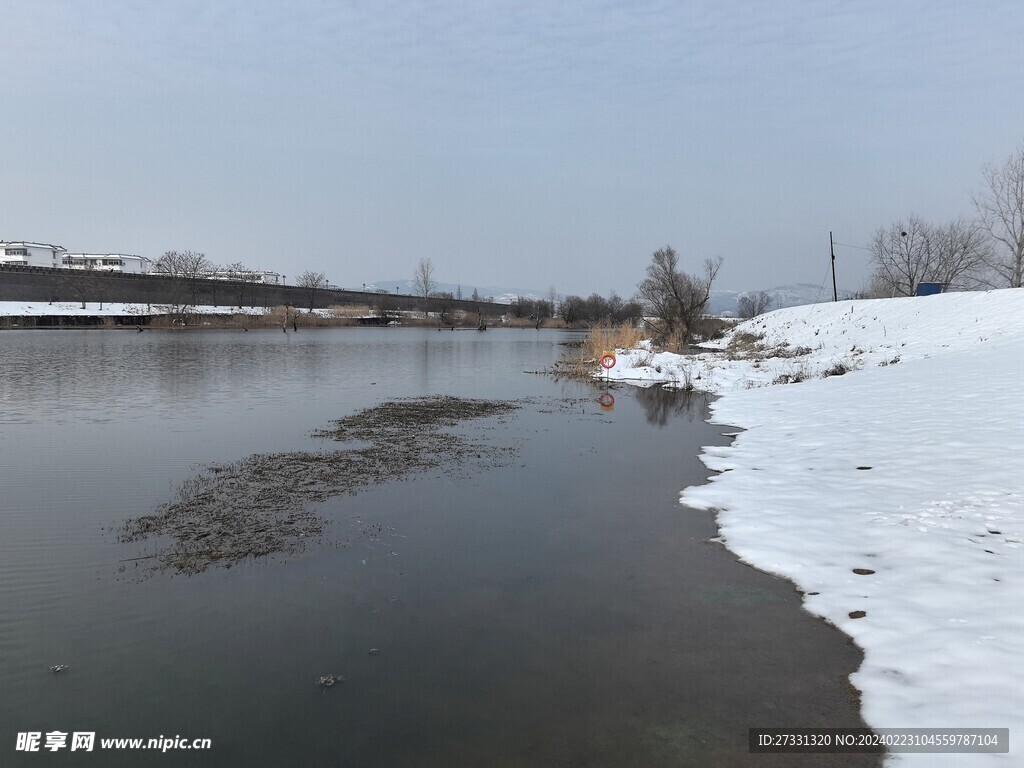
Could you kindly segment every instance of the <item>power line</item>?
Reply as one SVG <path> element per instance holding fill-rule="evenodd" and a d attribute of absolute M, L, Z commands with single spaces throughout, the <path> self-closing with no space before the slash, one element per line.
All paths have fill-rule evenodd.
<path fill-rule="evenodd" d="M 871 251 L 871 248 L 867 247 L 847 244 L 836 242 L 833 243 L 836 245 L 867 251 Z"/>
<path fill-rule="evenodd" d="M 828 279 L 829 273 L 829 268 L 827 268 L 819 289 L 819 291 L 816 299 L 816 303 L 821 301 L 821 297 L 824 290 L 825 284 Z"/>

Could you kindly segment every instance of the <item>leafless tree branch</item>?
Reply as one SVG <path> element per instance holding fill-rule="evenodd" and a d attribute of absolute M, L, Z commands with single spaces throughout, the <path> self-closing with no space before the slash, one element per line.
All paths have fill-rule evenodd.
<path fill-rule="evenodd" d="M 987 260 L 989 266 L 995 275 L 997 286 L 1021 287 L 1024 280 L 1024 143 L 1000 165 L 990 164 L 983 167 L 984 190 L 974 196 L 974 202 L 982 227 L 991 240 L 992 248 Z"/>

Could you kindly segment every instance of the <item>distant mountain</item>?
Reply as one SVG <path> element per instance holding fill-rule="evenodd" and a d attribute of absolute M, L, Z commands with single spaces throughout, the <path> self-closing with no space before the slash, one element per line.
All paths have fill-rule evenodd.
<path fill-rule="evenodd" d="M 791 284 L 763 290 L 773 298 L 769 310 L 832 301 L 831 285 L 826 287 L 805 283 Z M 756 293 L 759 291 L 735 291 L 713 290 L 707 311 L 712 315 L 738 316 L 738 302 L 741 297 Z M 852 298 L 853 292 L 841 289 L 838 294 L 840 300 Z"/>

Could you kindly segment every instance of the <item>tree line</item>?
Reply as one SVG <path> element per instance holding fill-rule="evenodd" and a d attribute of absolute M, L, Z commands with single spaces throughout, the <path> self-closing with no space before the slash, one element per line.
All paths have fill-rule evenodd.
<path fill-rule="evenodd" d="M 532 320 L 540 326 L 545 319 L 559 317 L 568 325 L 633 324 L 646 321 L 658 341 L 687 341 L 697 327 L 709 301 L 712 285 L 722 264 L 722 258 L 705 260 L 702 271 L 692 275 L 682 271 L 679 254 L 669 245 L 653 253 L 645 279 L 638 284 L 636 295 L 627 300 L 612 292 L 606 297 L 594 293 L 587 297 L 569 295 L 559 300 L 553 286 L 547 298 L 537 299 L 519 296 L 511 302 L 509 312 L 515 318 Z M 180 294 L 173 303 L 183 305 L 196 304 L 198 296 L 198 281 L 216 272 L 225 272 L 238 276 L 227 290 L 236 292 L 237 304 L 242 307 L 247 286 L 255 283 L 257 273 L 238 262 L 219 268 L 202 253 L 191 251 L 168 251 L 156 261 L 154 272 L 174 278 Z M 433 261 L 424 257 L 416 266 L 413 283 L 415 293 L 424 298 L 455 299 L 451 294 L 437 291 Z M 317 292 L 329 286 L 325 273 L 307 270 L 295 278 L 295 285 L 306 289 L 310 311 L 314 307 Z M 755 314 L 763 310 L 767 303 L 756 301 Z M 474 288 L 473 299 L 480 300 Z"/>
<path fill-rule="evenodd" d="M 175 305 L 196 305 L 198 296 L 198 281 L 225 274 L 232 287 L 226 289 L 239 308 L 244 305 L 247 291 L 251 302 L 255 302 L 255 289 L 259 272 L 237 261 L 223 266 L 216 264 L 203 253 L 189 250 L 180 251 L 170 250 L 159 257 L 153 266 L 153 273 L 171 278 L 176 289 L 173 293 Z M 295 278 L 295 285 L 306 289 L 310 312 L 314 306 L 317 291 L 329 286 L 326 274 L 321 271 L 306 270 Z"/>
<path fill-rule="evenodd" d="M 943 223 L 930 222 L 916 214 L 877 229 L 872 237 L 870 247 L 873 268 L 871 296 L 912 296 L 921 282 L 936 282 L 956 291 L 1008 287 L 1020 288 L 1024 279 L 1024 143 L 1018 149 L 1001 163 L 989 163 L 982 167 L 983 184 L 981 192 L 973 195 L 974 217 L 959 217 Z"/>
<path fill-rule="evenodd" d="M 570 295 L 563 298 L 558 307 L 558 315 L 567 325 L 612 323 L 617 324 L 638 322 L 643 316 L 643 307 L 636 299 L 624 300 L 613 291 L 607 298 L 595 293 L 586 298 L 576 295 Z"/>

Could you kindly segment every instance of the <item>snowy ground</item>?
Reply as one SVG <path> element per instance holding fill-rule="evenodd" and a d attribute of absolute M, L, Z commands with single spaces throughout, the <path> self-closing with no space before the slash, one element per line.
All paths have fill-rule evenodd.
<path fill-rule="evenodd" d="M 731 334 L 763 334 L 759 344 L 775 350 L 766 356 L 734 361 L 710 354 L 687 357 L 637 350 L 620 352 L 610 378 L 647 384 L 659 381 L 723 393 L 713 406 L 713 421 L 743 428 L 731 446 L 705 448 L 703 459 L 717 474 L 709 484 L 684 490 L 681 501 L 693 507 L 717 509 L 721 534 L 728 547 L 753 566 L 790 578 L 805 592 L 806 609 L 836 624 L 864 649 L 866 661 L 851 681 L 862 691 L 864 719 L 874 727 L 1009 727 L 1010 754 L 901 754 L 890 757 L 893 766 L 1024 766 L 1024 431 L 1024 289 L 976 293 L 814 305 L 781 310 L 742 324 Z M 845 376 L 819 377 L 838 363 L 853 370 Z M 805 378 L 801 383 L 767 385 L 780 379 Z"/>
<path fill-rule="evenodd" d="M 0 301 L 0 317 L 61 316 L 110 317 L 169 314 L 175 313 L 175 309 L 168 305 L 138 303 L 100 302 L 86 302 L 84 308 L 82 302 L 8 301 Z M 221 315 L 247 315 L 260 316 L 273 313 L 275 308 L 201 305 L 187 308 L 190 314 Z M 314 309 L 313 314 L 330 317 L 330 310 L 322 309 Z"/>

